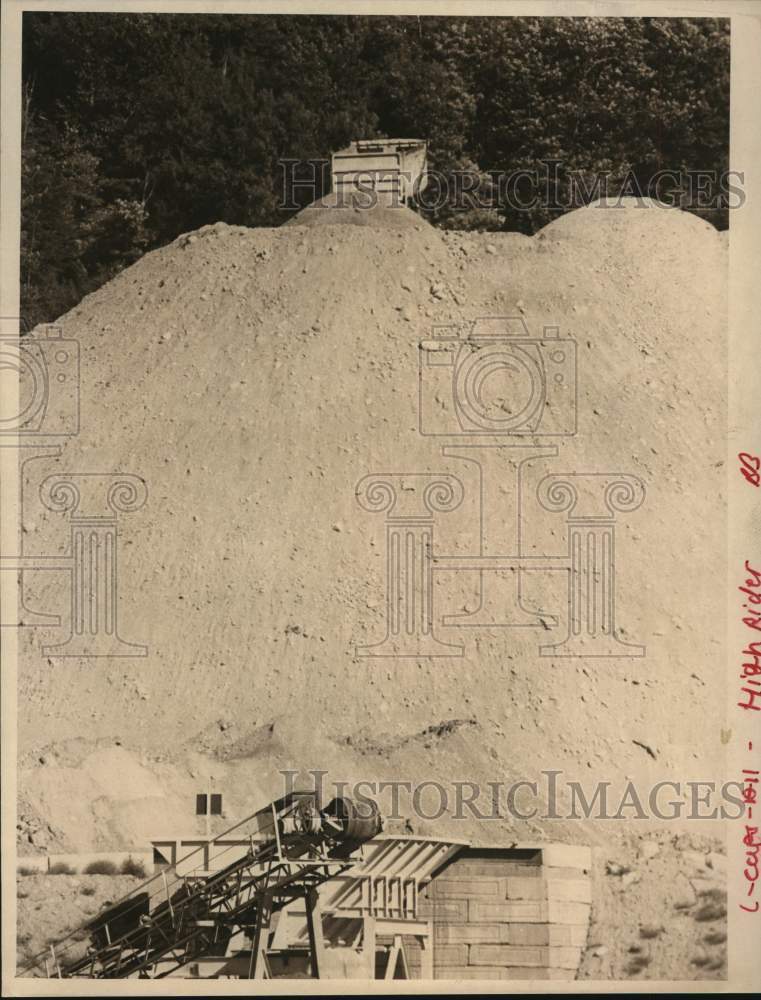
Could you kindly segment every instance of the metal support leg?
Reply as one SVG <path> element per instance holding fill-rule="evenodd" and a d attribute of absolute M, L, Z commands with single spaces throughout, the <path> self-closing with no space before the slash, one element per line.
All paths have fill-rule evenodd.
<path fill-rule="evenodd" d="M 305 893 L 307 924 L 313 978 L 320 978 L 320 969 L 324 955 L 324 941 L 322 927 L 322 917 L 318 893 L 316 889 L 310 889 Z"/>
<path fill-rule="evenodd" d="M 266 951 L 268 934 L 272 917 L 272 892 L 264 892 L 259 898 L 257 908 L 257 916 L 249 966 L 249 979 L 265 979 L 267 975 L 267 966 Z"/>

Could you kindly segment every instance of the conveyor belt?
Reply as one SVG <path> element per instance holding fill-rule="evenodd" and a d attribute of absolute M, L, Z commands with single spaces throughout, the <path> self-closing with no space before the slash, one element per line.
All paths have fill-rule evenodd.
<path fill-rule="evenodd" d="M 152 877 L 116 904 L 58 944 L 19 975 L 30 974 L 44 962 L 47 974 L 61 977 L 116 978 L 162 978 L 203 955 L 223 955 L 232 934 L 242 930 L 252 937 L 252 970 L 257 961 L 262 929 L 267 927 L 272 914 L 298 896 L 309 899 L 319 885 L 353 866 L 352 853 L 381 829 L 378 813 L 362 816 L 348 799 L 337 799 L 320 812 L 313 793 L 292 793 L 219 835 L 220 842 L 235 832 L 250 831 L 250 848 L 225 867 L 209 874 L 178 875 L 177 866 Z M 74 958 L 74 944 L 86 930 L 91 942 L 85 955 Z"/>

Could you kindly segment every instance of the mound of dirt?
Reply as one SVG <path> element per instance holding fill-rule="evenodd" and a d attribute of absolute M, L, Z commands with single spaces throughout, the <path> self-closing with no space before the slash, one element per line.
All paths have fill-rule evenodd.
<path fill-rule="evenodd" d="M 70 618 L 69 596 L 56 572 L 25 573 L 26 606 L 62 616 L 62 627 L 23 630 L 19 687 L 20 784 L 31 815 L 44 816 L 66 843 L 116 849 L 160 825 L 189 828 L 194 794 L 212 773 L 229 798 L 232 819 L 264 804 L 279 782 L 278 768 L 325 768 L 335 780 L 517 782 L 553 768 L 576 780 L 717 780 L 723 773 L 723 705 L 724 605 L 715 586 L 725 576 L 726 244 L 713 229 L 678 211 L 628 206 L 621 210 L 582 209 L 536 235 L 441 233 L 406 210 L 393 210 L 396 226 L 333 224 L 334 208 L 274 230 L 211 225 L 148 255 L 59 320 L 81 351 L 81 432 L 63 443 L 60 459 L 36 458 L 24 467 L 24 549 L 26 556 L 67 552 L 71 516 L 45 508 L 38 489 L 47 476 L 71 472 L 133 472 L 147 483 L 148 503 L 119 519 L 118 628 L 122 639 L 147 646 L 147 656 L 112 659 L 42 656 L 41 647 L 64 641 Z M 436 516 L 434 554 L 467 556 L 486 550 L 514 556 L 516 458 L 482 446 L 495 440 L 462 433 L 448 380 L 419 367 L 419 341 L 466 332 L 474 319 L 498 316 L 522 318 L 535 345 L 549 326 L 577 343 L 576 435 L 518 437 L 524 447 L 556 445 L 522 465 L 522 554 L 558 560 L 569 553 L 565 515 L 540 506 L 536 490 L 549 473 L 635 476 L 645 488 L 642 507 L 616 515 L 616 626 L 623 641 L 644 645 L 644 656 L 595 659 L 540 655 L 539 645 L 562 642 L 568 615 L 566 572 L 524 572 L 518 607 L 510 572 L 487 581 L 497 607 L 528 615 L 534 627 L 472 626 L 487 587 L 476 570 L 435 572 L 434 626 L 441 641 L 461 648 L 462 656 L 385 658 L 357 656 L 357 647 L 382 641 L 388 624 L 386 524 L 357 503 L 356 486 L 368 473 L 396 474 L 403 497 L 418 473 L 448 474 L 463 484 L 459 508 Z M 605 845 L 611 823 L 443 820 L 426 829 L 496 843 L 545 837 Z M 568 421 L 557 397 L 547 398 L 551 420 Z M 421 392 L 432 423 L 419 432 Z"/>
<path fill-rule="evenodd" d="M 661 252 L 663 245 L 680 245 L 686 255 L 703 239 L 714 243 L 718 237 L 717 230 L 709 223 L 694 215 L 652 199 L 631 197 L 618 199 L 614 202 L 601 199 L 591 203 L 583 209 L 564 214 L 541 230 L 541 238 L 570 240 L 576 244 L 585 244 L 606 255 L 615 249 L 625 256 L 641 259 L 646 255 Z"/>
<path fill-rule="evenodd" d="M 36 796 L 37 805 L 32 805 L 23 793 L 19 798 L 17 805 L 16 830 L 16 840 L 19 853 L 23 856 L 37 855 L 51 853 L 59 853 L 65 850 L 67 837 L 66 833 L 45 817 L 55 815 L 55 810 L 45 808 L 45 814 L 39 812 L 40 798 Z M 35 772 L 39 768 L 39 763 L 34 768 Z"/>
<path fill-rule="evenodd" d="M 25 552 L 57 552 L 68 543 L 68 517 L 43 508 L 37 488 L 44 476 L 68 470 L 132 472 L 146 479 L 148 505 L 120 519 L 119 626 L 123 639 L 148 645 L 148 657 L 101 660 L 44 658 L 39 647 L 61 641 L 68 618 L 67 596 L 55 573 L 27 573 L 27 605 L 63 615 L 64 629 L 26 631 L 19 692 L 21 751 L 79 734 L 84 720 L 92 737 L 112 736 L 154 749 L 185 738 L 221 716 L 262 723 L 298 709 L 313 729 L 414 730 L 467 711 L 497 740 L 503 731 L 513 769 L 546 760 L 601 759 L 627 767 L 647 761 L 632 739 L 658 746 L 661 766 L 700 762 L 720 723 L 712 711 L 720 685 L 714 666 L 722 646 L 713 585 L 722 567 L 725 253 L 717 234 L 684 214 L 630 209 L 613 216 L 592 208 L 573 213 L 530 241 L 412 229 L 393 233 L 360 226 L 250 230 L 222 225 L 205 228 L 143 258 L 59 321 L 81 347 L 81 433 L 64 444 L 62 458 L 27 463 L 24 502 Z M 460 477 L 468 499 L 456 516 L 440 516 L 440 551 L 473 550 L 473 465 L 440 454 L 451 438 L 422 436 L 418 428 L 418 344 L 438 325 L 506 314 L 523 317 L 534 337 L 553 323 L 578 343 L 578 435 L 561 440 L 558 459 L 533 461 L 527 495 L 547 471 L 633 472 L 647 484 L 647 502 L 621 520 L 616 540 L 620 628 L 648 647 L 646 658 L 590 662 L 539 657 L 536 629 L 446 629 L 447 640 L 464 645 L 463 659 L 357 659 L 354 646 L 383 638 L 385 612 L 384 520 L 359 508 L 354 485 L 369 472 L 441 470 Z M 594 220 L 612 217 L 613 244 L 627 218 L 635 230 L 652 229 L 639 254 L 624 254 L 584 236 Z M 563 519 L 534 511 L 526 544 L 533 552 L 562 553 Z M 447 614 L 472 601 L 478 582 L 463 574 L 442 584 L 437 606 Z M 562 592 L 549 573 L 526 589 L 525 602 L 562 612 Z M 700 564 L 683 571 L 684 552 L 701 552 Z M 685 501 L 687 487 L 704 500 L 698 513 Z"/>

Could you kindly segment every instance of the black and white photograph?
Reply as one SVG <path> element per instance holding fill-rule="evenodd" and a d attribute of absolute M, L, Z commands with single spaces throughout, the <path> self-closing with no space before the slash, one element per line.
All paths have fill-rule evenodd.
<path fill-rule="evenodd" d="M 2 973 L 4 996 L 756 992 L 761 985 L 761 832 L 761 375 L 758 314 L 761 2 L 341 2 L 6 0 L 2 14 L 2 141 L 0 297 L 0 639 L 2 643 Z"/>

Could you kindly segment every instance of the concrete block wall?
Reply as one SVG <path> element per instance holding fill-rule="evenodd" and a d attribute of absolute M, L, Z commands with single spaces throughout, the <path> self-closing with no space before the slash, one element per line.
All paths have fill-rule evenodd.
<path fill-rule="evenodd" d="M 435 979 L 532 980 L 574 980 L 586 941 L 591 907 L 591 849 L 569 845 L 553 844 L 500 848 L 465 848 L 429 885 L 420 898 L 419 915 L 434 922 L 433 962 Z"/>

